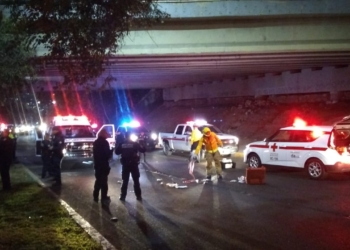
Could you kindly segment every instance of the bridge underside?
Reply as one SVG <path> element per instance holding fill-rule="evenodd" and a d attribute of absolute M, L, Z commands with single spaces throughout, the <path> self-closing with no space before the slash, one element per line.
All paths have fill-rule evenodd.
<path fill-rule="evenodd" d="M 287 71 L 296 72 L 303 69 L 315 69 L 320 70 L 324 67 L 347 67 L 350 63 L 350 51 L 346 52 L 314 52 L 292 53 L 269 53 L 251 54 L 247 53 L 235 54 L 230 53 L 220 54 L 183 55 L 153 56 L 122 56 L 115 59 L 113 66 L 107 69 L 104 75 L 102 75 L 99 81 L 103 81 L 104 78 L 110 75 L 116 76 L 116 81 L 112 83 L 112 88 L 128 88 L 132 89 L 153 88 L 165 88 L 203 83 L 216 82 L 227 80 L 233 80 L 250 76 L 255 77 L 263 77 L 267 74 L 280 74 Z M 54 82 L 61 82 L 60 74 L 54 69 L 47 69 L 47 72 L 50 77 L 43 77 L 42 80 L 49 79 Z"/>
<path fill-rule="evenodd" d="M 163 25 L 147 31 L 134 31 L 129 34 L 115 58 L 111 58 L 112 64 L 98 80 L 100 84 L 109 74 L 116 78 L 110 87 L 117 88 L 170 88 L 203 83 L 211 83 L 250 77 L 263 77 L 267 74 L 279 74 L 290 71 L 296 72 L 305 69 L 321 69 L 325 67 L 347 67 L 350 63 L 350 17 L 318 16 L 314 17 L 234 19 L 196 20 L 171 20 Z M 54 67 L 47 67 L 38 78 L 41 82 L 60 83 L 63 79 Z M 38 55 L 45 53 L 39 50 Z"/>

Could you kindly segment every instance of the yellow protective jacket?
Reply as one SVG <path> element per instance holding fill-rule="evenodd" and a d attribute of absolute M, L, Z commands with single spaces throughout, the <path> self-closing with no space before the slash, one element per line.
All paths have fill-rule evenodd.
<path fill-rule="evenodd" d="M 191 145 L 195 142 L 200 140 L 202 138 L 202 134 L 198 129 L 194 129 L 191 134 L 190 142 L 190 146 Z"/>
<path fill-rule="evenodd" d="M 199 153 L 201 149 L 203 144 L 205 145 L 205 148 L 207 152 L 212 153 L 216 152 L 218 149 L 218 147 L 222 147 L 223 146 L 222 142 L 214 132 L 210 132 L 210 135 L 208 136 L 203 136 L 200 140 L 196 149 L 195 153 L 197 154 Z"/>

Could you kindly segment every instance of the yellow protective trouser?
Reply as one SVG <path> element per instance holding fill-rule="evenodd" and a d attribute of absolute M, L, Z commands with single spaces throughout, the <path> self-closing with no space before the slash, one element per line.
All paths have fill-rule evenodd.
<path fill-rule="evenodd" d="M 221 160 L 221 156 L 219 152 L 220 151 L 217 151 L 213 153 L 206 152 L 205 157 L 207 161 L 206 172 L 207 176 L 211 176 L 212 172 L 212 162 L 214 161 L 216 169 L 216 173 L 217 175 L 221 175 L 222 173 Z"/>

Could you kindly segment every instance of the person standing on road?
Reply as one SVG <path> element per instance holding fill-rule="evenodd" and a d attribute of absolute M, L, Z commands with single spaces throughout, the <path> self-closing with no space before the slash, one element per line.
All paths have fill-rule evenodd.
<path fill-rule="evenodd" d="M 146 149 L 147 144 L 146 141 L 146 135 L 144 131 L 141 131 L 138 137 L 138 141 L 140 145 Z M 143 156 L 145 162 L 146 160 L 146 154 L 144 151 Z"/>
<path fill-rule="evenodd" d="M 98 202 L 99 194 L 101 190 L 101 202 L 105 203 L 110 202 L 110 198 L 111 197 L 107 196 L 108 190 L 108 176 L 110 172 L 109 160 L 110 160 L 114 152 L 110 148 L 108 141 L 106 140 L 109 136 L 106 130 L 102 129 L 98 135 L 98 139 L 95 140 L 93 144 L 93 155 L 95 174 L 95 178 L 96 178 L 94 186 L 93 195 L 94 202 Z"/>
<path fill-rule="evenodd" d="M 14 144 L 14 140 L 9 137 L 9 130 L 5 129 L 2 133 L 2 135 L 0 139 L 0 168 L 1 178 L 4 192 L 11 189 L 10 174 L 10 167 L 12 163 L 13 159 Z"/>
<path fill-rule="evenodd" d="M 190 150 L 190 161 L 196 158 L 195 155 L 195 151 L 198 145 L 199 141 L 202 137 L 203 136 L 201 132 L 199 130 L 197 124 L 193 125 L 193 129 L 191 133 L 190 140 L 191 149 Z M 197 161 L 198 163 L 198 160 Z"/>
<path fill-rule="evenodd" d="M 198 145 L 199 141 L 202 137 L 203 136 L 201 132 L 199 130 L 197 125 L 193 125 L 193 129 L 191 133 L 190 141 L 191 147 L 191 152 L 195 151 Z"/>
<path fill-rule="evenodd" d="M 189 173 L 192 177 L 194 181 L 195 179 L 195 177 L 193 173 L 194 169 L 195 163 L 198 163 L 198 157 L 195 153 L 195 151 L 198 145 L 199 140 L 202 138 L 202 134 L 199 130 L 197 125 L 195 123 L 193 126 L 193 129 L 191 133 L 190 140 L 191 149 L 190 150 L 189 163 L 188 165 Z"/>
<path fill-rule="evenodd" d="M 126 133 L 124 142 L 118 144 L 115 150 L 115 155 L 121 155 L 122 173 L 122 178 L 123 182 L 121 187 L 121 191 L 120 200 L 125 201 L 129 181 L 130 173 L 134 183 L 134 190 L 137 200 L 141 201 L 142 199 L 141 190 L 139 181 L 140 175 L 139 168 L 138 166 L 140 162 L 140 158 L 139 153 L 143 153 L 147 150 L 139 143 L 130 139 L 130 134 Z"/>
<path fill-rule="evenodd" d="M 51 139 L 49 134 L 47 133 L 45 133 L 43 141 L 41 143 L 41 156 L 43 165 L 42 169 L 41 178 L 46 178 L 47 174 L 52 175 L 53 173 L 52 168 L 51 157 L 52 153 L 51 148 Z"/>
<path fill-rule="evenodd" d="M 52 154 L 52 164 L 54 179 L 56 183 L 54 184 L 57 185 L 61 185 L 61 162 L 64 155 L 63 154 L 63 150 L 65 146 L 64 143 L 65 139 L 59 127 L 53 127 L 52 132 L 53 133 L 52 138 L 52 148 L 51 146 Z"/>
<path fill-rule="evenodd" d="M 14 127 L 10 129 L 9 132 L 9 138 L 13 140 L 14 145 L 13 150 L 13 160 L 16 164 L 17 161 L 18 163 L 16 155 L 17 141 L 17 135 L 14 130 L 15 130 L 15 127 Z"/>
<path fill-rule="evenodd" d="M 220 152 L 219 154 L 218 148 L 223 146 L 222 142 L 215 133 L 211 131 L 209 127 L 204 127 L 202 131 L 203 135 L 201 139 L 199 140 L 198 145 L 195 152 L 197 156 L 201 149 L 203 144 L 205 145 L 205 156 L 207 163 L 206 169 L 207 179 L 211 181 L 212 166 L 212 162 L 214 161 L 216 169 L 216 173 L 220 181 L 222 178 L 221 157 Z"/>

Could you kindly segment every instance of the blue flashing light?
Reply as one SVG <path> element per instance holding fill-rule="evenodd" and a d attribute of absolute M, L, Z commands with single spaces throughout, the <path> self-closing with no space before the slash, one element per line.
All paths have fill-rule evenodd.
<path fill-rule="evenodd" d="M 122 123 L 122 126 L 125 127 L 131 127 L 135 128 L 136 127 L 140 127 L 140 122 L 136 121 L 137 120 L 133 120 L 129 122 L 126 122 Z"/>

